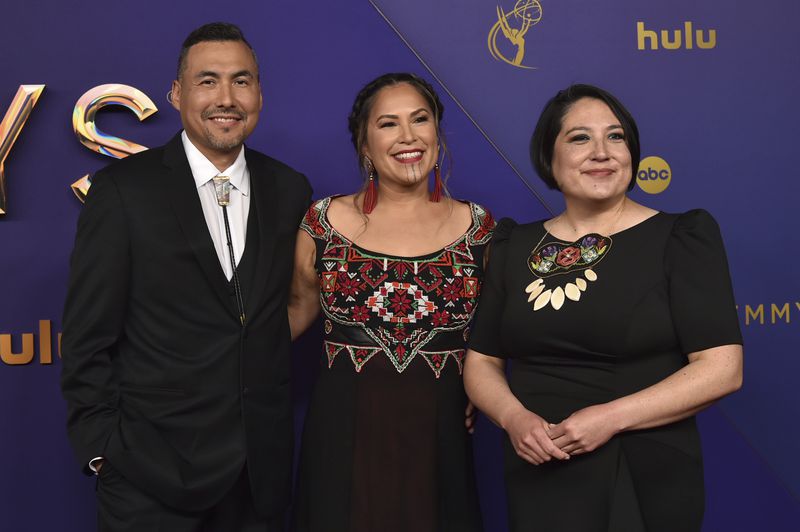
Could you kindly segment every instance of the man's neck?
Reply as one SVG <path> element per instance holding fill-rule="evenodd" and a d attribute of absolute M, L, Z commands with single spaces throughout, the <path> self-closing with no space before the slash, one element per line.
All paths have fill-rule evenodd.
<path fill-rule="evenodd" d="M 192 145 L 221 172 L 225 171 L 228 168 L 235 162 L 244 146 L 239 145 L 229 150 L 223 151 L 210 149 L 193 140 L 187 133 L 187 138 Z"/>

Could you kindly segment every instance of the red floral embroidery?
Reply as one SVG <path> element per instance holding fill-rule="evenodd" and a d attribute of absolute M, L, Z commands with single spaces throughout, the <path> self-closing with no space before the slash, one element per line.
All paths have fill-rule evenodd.
<path fill-rule="evenodd" d="M 461 284 L 461 279 L 457 278 L 451 283 L 446 283 L 442 290 L 444 299 L 448 302 L 456 302 L 461 296 L 462 287 Z"/>
<path fill-rule="evenodd" d="M 343 275 L 338 275 L 336 287 L 344 296 L 355 296 L 359 291 L 364 289 L 366 283 L 359 282 L 357 278 L 352 278 L 345 274 Z"/>
<path fill-rule="evenodd" d="M 410 313 L 412 300 L 406 291 L 398 288 L 390 299 L 389 309 L 396 315 L 406 315 Z"/>
<path fill-rule="evenodd" d="M 366 322 L 369 318 L 369 312 L 366 306 L 354 306 L 352 310 L 352 319 L 356 321 L 361 323 Z"/>
<path fill-rule="evenodd" d="M 440 312 L 434 312 L 431 318 L 434 326 L 437 327 L 447 325 L 449 322 L 450 317 L 450 313 L 445 310 Z"/>
<path fill-rule="evenodd" d="M 579 260 L 581 256 L 579 247 L 571 246 L 563 249 L 559 252 L 556 259 L 556 263 L 561 266 L 564 267 L 571 265 Z"/>

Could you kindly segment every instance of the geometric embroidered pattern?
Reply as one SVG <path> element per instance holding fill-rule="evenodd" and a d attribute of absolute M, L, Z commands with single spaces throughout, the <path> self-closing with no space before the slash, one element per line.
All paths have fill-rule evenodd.
<path fill-rule="evenodd" d="M 463 370 L 463 362 L 465 355 L 465 349 L 459 349 L 458 350 L 454 350 L 439 352 L 428 352 L 420 350 L 419 354 L 423 357 L 434 372 L 437 378 L 439 378 L 447 360 L 451 358 L 455 360 L 458 367 L 459 374 L 461 374 Z"/>
<path fill-rule="evenodd" d="M 428 300 L 424 292 L 413 284 L 396 282 L 384 282 L 384 284 L 368 298 L 366 304 L 368 308 L 382 318 L 384 322 L 397 323 L 414 323 L 437 309 L 436 305 Z"/>
<path fill-rule="evenodd" d="M 490 213 L 477 204 L 469 203 L 473 221 L 466 233 L 441 250 L 422 257 L 398 257 L 382 255 L 359 247 L 337 232 L 327 219 L 327 210 L 333 198 L 329 197 L 315 202 L 306 213 L 300 227 L 315 240 L 317 247 L 316 267 L 320 284 L 320 303 L 325 316 L 325 350 L 329 369 L 339 354 L 346 351 L 356 371 L 360 373 L 367 362 L 380 353 L 387 357 L 398 372 L 402 372 L 417 358 L 423 358 L 438 379 L 449 359 L 453 358 L 460 374 L 463 369 L 465 331 L 475 312 L 483 276 L 482 251 L 491 238 L 495 223 Z"/>
<path fill-rule="evenodd" d="M 365 363 L 382 349 L 368 346 L 363 347 L 340 344 L 325 340 L 324 345 L 328 360 L 328 367 L 331 368 L 336 357 L 342 350 L 346 350 L 349 354 L 357 372 L 360 372 Z"/>

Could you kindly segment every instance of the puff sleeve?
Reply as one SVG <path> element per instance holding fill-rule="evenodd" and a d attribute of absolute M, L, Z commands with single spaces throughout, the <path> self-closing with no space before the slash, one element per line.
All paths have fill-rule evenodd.
<path fill-rule="evenodd" d="M 723 345 L 742 343 L 727 260 L 719 227 L 711 215 L 705 210 L 693 210 L 680 215 L 674 223 L 665 254 L 665 270 L 669 283 L 670 310 L 676 334 L 683 352 L 690 353 Z"/>

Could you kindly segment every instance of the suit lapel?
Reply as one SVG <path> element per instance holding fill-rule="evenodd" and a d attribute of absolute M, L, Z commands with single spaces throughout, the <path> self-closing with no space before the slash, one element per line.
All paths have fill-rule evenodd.
<path fill-rule="evenodd" d="M 247 314 L 252 315 L 256 314 L 258 304 L 263 301 L 261 296 L 267 286 L 274 257 L 277 208 L 276 201 L 275 179 L 263 159 L 246 149 L 245 156 L 250 174 L 251 204 L 256 203 L 255 213 L 257 217 L 258 231 L 258 255 L 252 277 L 252 290 L 247 299 L 246 306 Z M 255 210 L 251 209 L 251 214 Z"/>
<path fill-rule="evenodd" d="M 225 307 L 234 317 L 238 314 L 229 295 L 228 282 L 221 267 L 203 212 L 193 177 L 183 148 L 180 133 L 165 146 L 163 163 L 171 169 L 165 182 L 165 191 L 184 234 L 195 256 L 214 291 Z"/>

